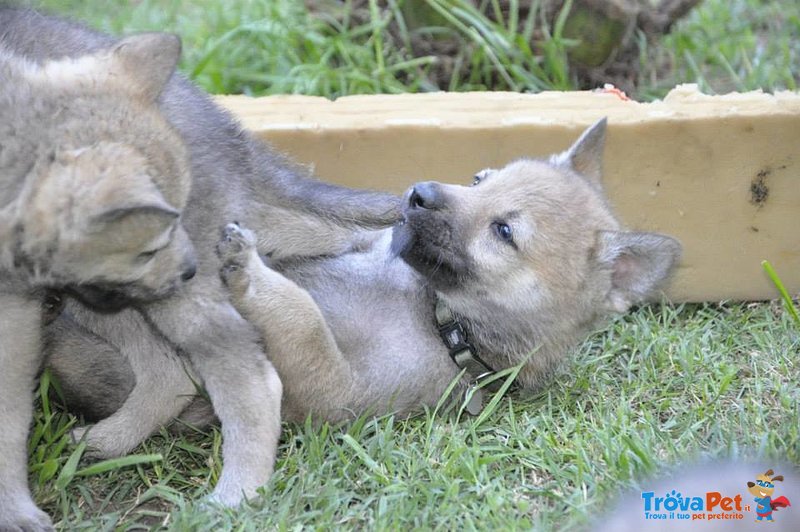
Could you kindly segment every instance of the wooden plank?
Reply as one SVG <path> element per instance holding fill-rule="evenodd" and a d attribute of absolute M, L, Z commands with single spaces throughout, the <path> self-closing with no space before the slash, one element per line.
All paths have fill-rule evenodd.
<path fill-rule="evenodd" d="M 800 94 L 788 92 L 772 95 L 753 93 L 708 97 L 697 92 L 693 86 L 679 86 L 660 102 L 644 104 L 620 99 L 610 94 L 585 92 L 526 95 L 507 93 L 437 94 L 345 97 L 333 102 L 320 98 L 289 96 L 261 98 L 221 97 L 219 101 L 241 118 L 245 126 L 304 164 L 312 164 L 320 178 L 349 186 L 401 191 L 415 182 L 429 179 L 468 184 L 476 171 L 486 167 L 498 167 L 515 158 L 541 156 L 566 148 L 583 129 L 604 115 L 610 117 L 605 166 L 605 187 L 618 214 L 629 228 L 664 232 L 680 239 L 685 247 L 684 259 L 668 294 L 675 301 L 756 300 L 774 298 L 777 294 L 760 267 L 761 260 L 770 259 L 792 294 L 800 291 Z"/>

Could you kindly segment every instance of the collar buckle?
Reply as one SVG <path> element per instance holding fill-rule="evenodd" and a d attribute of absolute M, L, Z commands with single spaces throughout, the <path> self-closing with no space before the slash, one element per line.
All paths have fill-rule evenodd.
<path fill-rule="evenodd" d="M 440 336 L 448 351 L 451 358 L 458 368 L 465 370 L 473 386 L 477 386 L 485 379 L 495 374 L 495 370 L 479 357 L 474 346 L 470 343 L 466 330 L 460 321 L 454 317 L 451 311 L 439 300 L 436 305 L 436 314 L 437 326 Z M 485 386 L 489 391 L 496 392 L 501 386 L 501 382 L 495 380 Z"/>
<path fill-rule="evenodd" d="M 474 355 L 474 347 L 468 342 L 466 333 L 461 323 L 457 321 L 452 321 L 439 326 L 439 333 L 444 343 L 448 350 L 451 357 L 461 351 L 468 350 Z"/>

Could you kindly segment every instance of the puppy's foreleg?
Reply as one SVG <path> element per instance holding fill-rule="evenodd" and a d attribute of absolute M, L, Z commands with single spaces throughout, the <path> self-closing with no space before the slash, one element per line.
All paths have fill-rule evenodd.
<path fill-rule="evenodd" d="M 321 311 L 309 293 L 281 274 L 267 267 L 256 252 L 254 233 L 230 223 L 225 229 L 217 249 L 223 261 L 222 276 L 230 290 L 233 304 L 242 315 L 260 331 L 267 348 L 267 354 L 276 367 L 284 385 L 284 410 L 289 417 L 302 419 L 309 411 L 331 421 L 349 416 L 347 407 L 355 377 L 348 362 L 340 351 Z"/>
<path fill-rule="evenodd" d="M 0 530 L 19 530 L 32 531 L 53 530 L 50 518 L 38 508 L 32 499 L 27 482 L 27 438 L 32 416 L 33 386 L 41 361 L 40 331 L 41 327 L 41 310 L 39 301 L 22 295 L 0 294 Z"/>
<path fill-rule="evenodd" d="M 257 489 L 268 481 L 272 473 L 280 434 L 280 412 L 282 389 L 280 378 L 264 353 L 255 328 L 244 319 L 227 300 L 224 288 L 219 282 L 214 293 L 209 292 L 210 282 L 201 283 L 197 282 L 186 284 L 187 291 L 180 297 L 170 298 L 147 307 L 147 312 L 150 322 L 190 357 L 193 369 L 202 381 L 221 424 L 223 439 L 223 470 L 210 499 L 229 506 L 238 505 L 243 499 L 255 496 Z"/>

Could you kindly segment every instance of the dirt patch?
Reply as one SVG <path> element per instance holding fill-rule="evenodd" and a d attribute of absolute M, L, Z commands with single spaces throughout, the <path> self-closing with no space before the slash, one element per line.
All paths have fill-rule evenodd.
<path fill-rule="evenodd" d="M 759 171 L 756 176 L 751 182 L 750 187 L 750 200 L 751 204 L 761 207 L 766 203 L 769 195 L 769 188 L 767 185 L 767 179 L 771 173 L 771 169 L 766 168 Z"/>

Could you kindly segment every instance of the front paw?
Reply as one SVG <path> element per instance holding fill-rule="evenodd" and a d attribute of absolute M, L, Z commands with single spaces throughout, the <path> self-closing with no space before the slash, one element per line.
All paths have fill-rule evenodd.
<path fill-rule="evenodd" d="M 21 502 L 13 500 L 14 498 L 4 500 L 0 500 L 0 531 L 41 532 L 52 532 L 54 528 L 50 517 L 36 506 L 28 497 L 23 497 Z"/>

